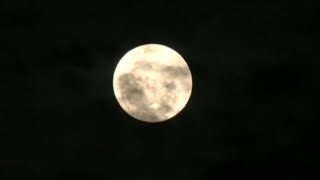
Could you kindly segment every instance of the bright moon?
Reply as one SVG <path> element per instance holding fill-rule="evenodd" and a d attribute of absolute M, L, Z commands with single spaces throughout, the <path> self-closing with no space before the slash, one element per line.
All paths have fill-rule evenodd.
<path fill-rule="evenodd" d="M 115 96 L 122 109 L 128 113 L 131 116 L 139 120 L 147 122 L 161 122 L 170 119 L 179 113 L 186 105 L 190 97 L 192 89 L 192 76 L 189 68 L 182 56 L 172 49 L 163 45 L 155 44 L 147 44 L 135 48 L 126 53 L 120 60 L 115 70 L 113 78 L 113 87 Z"/>

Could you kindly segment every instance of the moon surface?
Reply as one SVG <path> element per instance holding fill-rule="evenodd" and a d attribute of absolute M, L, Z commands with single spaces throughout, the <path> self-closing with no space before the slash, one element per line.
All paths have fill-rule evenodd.
<path fill-rule="evenodd" d="M 115 96 L 122 109 L 135 119 L 147 122 L 161 122 L 169 119 L 177 115 L 186 105 L 191 95 L 192 87 L 192 78 L 190 70 L 186 62 L 181 55 L 172 49 L 163 45 L 157 44 L 147 44 L 136 47 L 125 54 L 118 63 L 113 76 L 113 88 Z"/>

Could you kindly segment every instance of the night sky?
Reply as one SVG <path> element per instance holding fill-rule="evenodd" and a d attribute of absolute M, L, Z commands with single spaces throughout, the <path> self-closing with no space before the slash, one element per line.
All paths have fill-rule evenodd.
<path fill-rule="evenodd" d="M 9 0 L 0 2 L 0 180 L 63 180 L 67 179 L 90 180 L 124 179 L 143 180 L 201 180 L 241 178 L 272 179 L 282 179 L 315 175 L 320 172 L 320 159 L 316 157 L 320 153 L 319 112 L 320 92 L 319 45 L 319 7 L 306 1 L 286 3 L 282 2 L 243 2 L 227 0 L 201 2 L 195 1 L 174 2 L 169 0 L 147 1 L 84 1 L 62 2 Z M 120 58 L 130 49 L 146 43 L 159 43 L 173 48 L 185 58 L 192 72 L 193 86 L 191 97 L 185 109 L 170 121 L 155 124 L 145 123 L 135 120 L 122 110 L 114 96 L 112 85 L 113 73 Z"/>

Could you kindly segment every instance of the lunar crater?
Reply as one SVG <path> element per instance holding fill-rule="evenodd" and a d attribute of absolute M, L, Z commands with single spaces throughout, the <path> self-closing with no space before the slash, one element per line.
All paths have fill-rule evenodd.
<path fill-rule="evenodd" d="M 141 59 L 143 60 L 137 62 L 134 64 L 134 68 L 133 71 L 148 70 L 152 70 L 153 68 L 153 64 L 148 63 L 145 59 Z"/>
<path fill-rule="evenodd" d="M 189 69 L 188 67 L 174 66 L 166 66 L 162 68 L 162 70 L 167 76 L 172 77 L 183 77 L 188 78 L 190 76 Z"/>
<path fill-rule="evenodd" d="M 165 82 L 163 85 L 166 90 L 168 91 L 172 91 L 176 89 L 176 83 L 172 82 L 174 81 L 168 81 L 170 82 Z"/>
<path fill-rule="evenodd" d="M 129 73 L 125 74 L 124 74 L 119 77 L 119 81 L 118 87 L 122 87 L 120 89 L 120 95 L 122 99 L 127 99 L 130 104 L 134 104 L 140 101 L 145 97 L 144 94 L 145 94 L 143 88 L 139 83 L 139 78 L 135 77 L 133 74 Z M 140 80 L 141 82 L 141 79 Z"/>

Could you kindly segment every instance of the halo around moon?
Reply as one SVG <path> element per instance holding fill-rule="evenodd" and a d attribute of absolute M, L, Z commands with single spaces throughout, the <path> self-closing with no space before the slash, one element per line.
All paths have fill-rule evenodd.
<path fill-rule="evenodd" d="M 186 105 L 191 95 L 192 87 L 192 78 L 190 70 L 186 62 L 181 55 L 172 49 L 163 45 L 157 44 L 145 44 L 137 47 L 129 51 L 121 58 L 115 70 L 113 78 L 113 88 L 115 96 L 122 109 L 136 119 L 147 122 L 159 122 L 167 120 L 177 115 Z"/>

